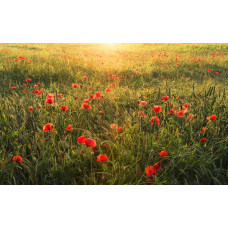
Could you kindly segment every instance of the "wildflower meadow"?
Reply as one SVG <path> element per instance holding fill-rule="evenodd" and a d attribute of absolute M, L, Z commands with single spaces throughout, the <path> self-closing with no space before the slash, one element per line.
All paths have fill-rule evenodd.
<path fill-rule="evenodd" d="M 227 44 L 126 44 L 50 44 L 2 43 L 0 47 L 0 184 L 9 185 L 160 185 L 223 185 L 228 183 L 227 173 L 228 153 L 227 120 L 228 48 Z"/>

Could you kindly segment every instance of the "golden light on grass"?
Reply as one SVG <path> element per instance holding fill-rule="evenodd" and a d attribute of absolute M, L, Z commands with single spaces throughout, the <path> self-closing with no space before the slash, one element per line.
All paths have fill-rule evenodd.
<path fill-rule="evenodd" d="M 120 48 L 124 46 L 120 43 L 103 43 L 102 45 L 105 49 L 110 50 L 115 50 Z"/>

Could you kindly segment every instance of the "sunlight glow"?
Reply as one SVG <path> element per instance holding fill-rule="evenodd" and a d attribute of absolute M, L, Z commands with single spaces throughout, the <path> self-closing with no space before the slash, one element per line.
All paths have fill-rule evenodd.
<path fill-rule="evenodd" d="M 102 45 L 105 49 L 114 50 L 121 48 L 122 44 L 120 43 L 103 43 Z"/>

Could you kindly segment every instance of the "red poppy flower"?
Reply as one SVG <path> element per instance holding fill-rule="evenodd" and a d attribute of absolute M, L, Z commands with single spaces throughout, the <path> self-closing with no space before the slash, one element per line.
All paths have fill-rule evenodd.
<path fill-rule="evenodd" d="M 119 128 L 118 127 L 116 124 L 112 124 L 111 123 L 110 128 L 115 129 Z"/>
<path fill-rule="evenodd" d="M 201 133 L 203 133 L 207 130 L 209 129 L 205 127 L 202 127 Z"/>
<path fill-rule="evenodd" d="M 41 89 L 39 92 L 37 89 L 36 95 L 41 95 L 42 93 Z"/>
<path fill-rule="evenodd" d="M 104 91 L 106 92 L 110 92 L 113 91 L 109 88 L 108 88 Z"/>
<path fill-rule="evenodd" d="M 100 92 L 96 92 L 95 95 L 96 98 L 101 98 L 102 96 Z"/>
<path fill-rule="evenodd" d="M 169 96 L 163 96 L 163 101 L 165 101 L 169 99 Z"/>
<path fill-rule="evenodd" d="M 208 140 L 205 138 L 201 138 L 200 143 L 206 142 Z"/>
<path fill-rule="evenodd" d="M 91 99 L 95 99 L 95 95 L 91 94 L 90 97 Z"/>
<path fill-rule="evenodd" d="M 105 155 L 100 154 L 99 156 L 98 154 L 97 160 L 98 162 L 102 162 L 107 161 L 109 160 L 107 156 Z"/>
<path fill-rule="evenodd" d="M 188 118 L 186 118 L 187 121 L 191 119 L 194 119 L 194 117 L 192 113 L 190 113 Z"/>
<path fill-rule="evenodd" d="M 211 72 L 212 70 L 213 69 L 208 69 L 208 72 Z"/>
<path fill-rule="evenodd" d="M 12 87 L 12 90 L 16 90 L 16 87 Z"/>
<path fill-rule="evenodd" d="M 22 157 L 20 156 L 14 156 L 12 160 L 15 162 L 15 161 L 20 162 L 22 162 Z"/>
<path fill-rule="evenodd" d="M 32 111 L 33 109 L 33 107 L 31 106 L 29 106 L 29 110 Z"/>
<path fill-rule="evenodd" d="M 188 111 L 188 109 L 184 106 L 181 107 L 182 110 L 181 111 L 185 113 L 189 112 Z"/>
<path fill-rule="evenodd" d="M 85 76 L 83 79 L 83 80 L 87 80 L 89 78 Z"/>
<path fill-rule="evenodd" d="M 43 128 L 43 130 L 44 132 L 53 131 L 53 127 L 52 129 L 53 124 L 49 123 L 50 124 L 46 124 Z"/>
<path fill-rule="evenodd" d="M 45 103 L 51 104 L 54 103 L 54 97 L 50 97 L 46 99 Z"/>
<path fill-rule="evenodd" d="M 36 84 L 39 86 L 41 86 L 41 83 Z"/>
<path fill-rule="evenodd" d="M 116 86 L 116 83 L 112 83 L 114 84 L 109 85 L 110 88 Z"/>
<path fill-rule="evenodd" d="M 51 104 L 54 103 L 54 94 L 47 94 L 45 103 Z"/>
<path fill-rule="evenodd" d="M 164 151 L 162 151 L 158 154 L 162 157 L 166 157 L 168 154 L 168 152 Z"/>
<path fill-rule="evenodd" d="M 185 114 L 184 111 L 176 111 L 176 116 L 178 116 L 180 118 L 184 117 Z"/>
<path fill-rule="evenodd" d="M 82 103 L 87 103 L 88 104 L 90 102 L 89 99 L 84 99 L 84 102 Z"/>
<path fill-rule="evenodd" d="M 85 144 L 85 141 L 86 137 L 84 136 L 80 136 L 77 140 L 78 144 L 79 143 Z"/>
<path fill-rule="evenodd" d="M 187 108 L 189 108 L 191 106 L 188 104 L 183 105 Z"/>
<path fill-rule="evenodd" d="M 178 101 L 180 99 L 178 95 L 176 98 Z"/>
<path fill-rule="evenodd" d="M 140 105 L 143 106 L 147 105 L 147 102 L 146 101 L 142 101 L 141 100 Z"/>
<path fill-rule="evenodd" d="M 84 109 L 90 109 L 93 108 L 89 105 L 87 104 L 89 103 L 83 103 L 81 107 Z"/>
<path fill-rule="evenodd" d="M 174 114 L 174 110 L 172 109 L 171 108 L 169 114 L 172 115 Z"/>
<path fill-rule="evenodd" d="M 23 93 L 26 93 L 27 90 L 25 89 L 24 88 Z"/>
<path fill-rule="evenodd" d="M 29 82 L 33 81 L 29 78 L 25 80 L 28 82 Z"/>
<path fill-rule="evenodd" d="M 161 169 L 161 161 L 158 162 L 153 165 L 153 166 L 156 172 L 159 172 Z"/>
<path fill-rule="evenodd" d="M 155 113 L 159 113 L 163 111 L 162 110 L 161 106 L 154 106 L 154 111 Z"/>
<path fill-rule="evenodd" d="M 33 93 L 37 94 L 38 90 L 32 90 L 31 93 Z"/>
<path fill-rule="evenodd" d="M 38 89 L 38 85 L 34 85 L 35 90 L 37 87 Z"/>
<path fill-rule="evenodd" d="M 73 130 L 72 125 L 68 125 L 65 129 L 65 130 L 70 131 L 72 131 Z"/>
<path fill-rule="evenodd" d="M 151 177 L 152 175 L 156 174 L 156 172 L 153 166 L 148 166 L 146 169 L 146 173 L 147 177 Z"/>
<path fill-rule="evenodd" d="M 217 116 L 215 115 L 211 115 L 213 116 L 208 116 L 207 119 L 208 120 L 216 121 L 217 120 Z"/>
<path fill-rule="evenodd" d="M 157 116 L 153 116 L 151 120 L 149 121 L 151 121 L 151 125 L 153 125 L 154 121 L 156 125 L 161 123 L 160 122 L 160 121 L 158 117 Z"/>
<path fill-rule="evenodd" d="M 217 73 L 216 71 L 216 75 L 219 75 L 218 71 Z"/>
<path fill-rule="evenodd" d="M 96 145 L 97 145 L 95 140 L 94 139 L 86 138 L 85 141 L 85 145 L 92 148 L 96 147 Z"/>
<path fill-rule="evenodd" d="M 72 84 L 72 88 L 78 88 L 78 84 Z"/>
<path fill-rule="evenodd" d="M 123 132 L 122 127 L 118 127 L 119 134 L 120 133 L 122 133 Z"/>
<path fill-rule="evenodd" d="M 68 107 L 63 105 L 62 104 L 61 109 L 63 112 L 68 110 Z"/>
<path fill-rule="evenodd" d="M 103 114 L 103 112 L 102 111 L 98 111 L 99 114 Z"/>

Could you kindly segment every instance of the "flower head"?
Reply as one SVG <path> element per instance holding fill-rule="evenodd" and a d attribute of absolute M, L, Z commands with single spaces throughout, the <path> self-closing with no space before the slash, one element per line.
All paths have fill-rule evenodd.
<path fill-rule="evenodd" d="M 20 156 L 14 156 L 12 160 L 15 162 L 15 161 L 20 162 L 22 162 L 22 157 Z"/>
<path fill-rule="evenodd" d="M 207 130 L 209 129 L 205 127 L 202 127 L 201 133 L 203 133 Z"/>
<path fill-rule="evenodd" d="M 117 127 L 119 126 L 115 124 L 111 124 L 110 127 L 110 128 L 115 129 L 119 128 Z"/>
<path fill-rule="evenodd" d="M 91 109 L 93 108 L 89 105 L 87 104 L 89 103 L 83 103 L 81 107 L 84 109 Z"/>
<path fill-rule="evenodd" d="M 168 152 L 165 151 L 161 151 L 159 154 L 159 156 L 164 157 L 168 156 Z"/>
<path fill-rule="evenodd" d="M 92 148 L 96 147 L 96 145 L 97 145 L 95 140 L 90 138 L 86 138 L 85 141 L 85 145 Z"/>
<path fill-rule="evenodd" d="M 161 123 L 160 122 L 160 121 L 158 117 L 157 116 L 153 116 L 151 120 L 149 121 L 151 121 L 151 125 L 153 125 L 154 121 L 156 125 Z"/>
<path fill-rule="evenodd" d="M 206 142 L 207 140 L 204 136 L 202 139 L 201 137 L 200 143 Z"/>
<path fill-rule="evenodd" d="M 78 84 L 72 84 L 72 88 L 78 88 Z"/>
<path fill-rule="evenodd" d="M 65 129 L 65 130 L 70 131 L 72 131 L 73 130 L 72 125 L 68 125 Z"/>
<path fill-rule="evenodd" d="M 79 143 L 85 144 L 85 138 L 87 137 L 83 136 L 80 136 L 77 140 L 78 144 Z"/>
<path fill-rule="evenodd" d="M 156 172 L 159 172 L 161 169 L 161 161 L 158 162 L 153 165 L 153 166 Z"/>
<path fill-rule="evenodd" d="M 45 103 L 51 104 L 54 103 L 54 94 L 47 94 Z"/>
<path fill-rule="evenodd" d="M 118 132 L 120 133 L 124 132 L 123 131 L 122 127 L 118 127 Z"/>
<path fill-rule="evenodd" d="M 156 174 L 156 172 L 153 166 L 148 166 L 146 169 L 146 173 L 147 177 L 151 177 L 152 175 Z"/>
<path fill-rule="evenodd" d="M 100 154 L 99 156 L 98 154 L 97 160 L 98 162 L 102 162 L 107 161 L 109 160 L 107 156 L 105 155 Z"/>
<path fill-rule="evenodd" d="M 106 92 L 110 92 L 113 91 L 109 88 L 108 88 L 104 91 Z"/>
<path fill-rule="evenodd" d="M 139 103 L 142 107 L 143 106 L 147 105 L 147 102 L 146 101 L 142 101 Z"/>
<path fill-rule="evenodd" d="M 191 119 L 194 119 L 194 117 L 192 113 L 190 113 L 188 118 L 186 118 L 187 121 Z"/>
<path fill-rule="evenodd" d="M 169 99 L 169 96 L 163 96 L 162 99 L 163 97 L 163 102 Z"/>
<path fill-rule="evenodd" d="M 207 119 L 208 120 L 216 121 L 217 120 L 217 116 L 215 115 L 211 115 L 213 116 L 208 116 Z"/>
<path fill-rule="evenodd" d="M 43 128 L 43 130 L 44 132 L 53 131 L 53 127 L 52 129 L 53 125 L 54 124 L 48 123 L 50 124 L 46 124 Z"/>
<path fill-rule="evenodd" d="M 63 106 L 62 104 L 61 109 L 63 112 L 68 110 L 68 107 L 64 105 Z"/>
<path fill-rule="evenodd" d="M 162 110 L 161 106 L 154 106 L 154 111 L 155 113 L 159 113 L 163 111 Z"/>

